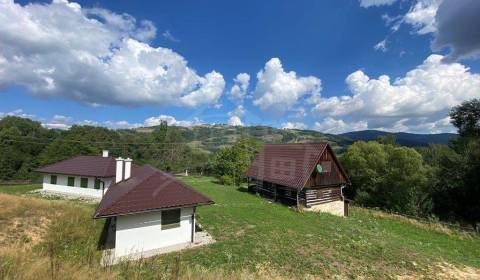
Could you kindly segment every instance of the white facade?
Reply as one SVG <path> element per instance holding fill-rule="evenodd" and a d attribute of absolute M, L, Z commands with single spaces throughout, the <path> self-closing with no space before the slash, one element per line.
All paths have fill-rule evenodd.
<path fill-rule="evenodd" d="M 116 217 L 115 255 L 116 258 L 128 255 L 139 254 L 146 252 L 180 244 L 190 243 L 194 241 L 194 228 L 195 220 L 193 208 L 182 208 L 180 216 L 180 226 L 175 228 L 161 230 L 161 211 L 143 213 L 120 216 Z"/>
<path fill-rule="evenodd" d="M 105 183 L 105 187 L 102 191 L 102 183 L 99 189 L 95 189 L 95 177 L 79 176 L 73 176 L 57 174 L 44 174 L 43 181 L 43 190 L 51 192 L 64 193 L 74 195 L 101 198 L 108 188 L 112 182 L 114 178 L 98 178 Z M 88 180 L 87 188 L 81 188 L 81 178 L 87 178 Z M 74 177 L 74 186 L 68 186 L 68 177 Z M 57 177 L 56 184 L 51 184 L 51 179 L 52 175 Z"/>

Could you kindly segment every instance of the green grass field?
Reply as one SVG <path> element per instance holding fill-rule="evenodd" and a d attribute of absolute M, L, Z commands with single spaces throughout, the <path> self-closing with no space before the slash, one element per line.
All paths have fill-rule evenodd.
<path fill-rule="evenodd" d="M 0 193 L 11 194 L 17 194 L 15 195 L 23 194 L 27 193 L 36 189 L 40 189 L 42 185 L 38 184 L 29 184 L 27 185 L 15 185 L 11 186 L 7 185 L 3 186 L 4 185 L 0 186 Z"/>
<path fill-rule="evenodd" d="M 37 242 L 27 240 L 32 229 L 24 229 L 25 233 L 17 232 L 20 240 L 27 234 L 26 242 L 31 246 L 19 244 L 2 244 L 4 248 L 0 253 L 0 277 L 9 278 L 17 273 L 23 273 L 21 278 L 36 278 L 43 273 L 49 275 L 49 264 L 43 270 L 31 264 L 30 256 L 20 255 L 15 249 L 19 246 L 25 246 L 35 254 L 35 262 L 51 263 L 52 258 L 60 263 L 55 273 L 61 275 L 75 271 L 88 271 L 87 275 L 100 279 L 124 278 L 137 279 L 201 278 L 206 279 L 302 278 L 307 277 L 351 279 L 364 278 L 375 279 L 394 278 L 401 276 L 443 278 L 451 274 L 435 274 L 443 269 L 454 267 L 461 269 L 466 268 L 476 276 L 480 276 L 480 237 L 378 212 L 352 207 L 348 218 L 336 217 L 328 214 L 308 213 L 299 213 L 283 205 L 269 202 L 261 197 L 214 183 L 211 177 L 188 177 L 181 179 L 216 201 L 215 205 L 199 207 L 197 211 L 197 220 L 218 241 L 212 245 L 158 257 L 139 263 L 125 263 L 106 270 L 98 265 L 100 255 L 96 247 L 104 222 L 91 220 L 94 206 L 75 202 L 55 201 L 18 196 L 33 186 L 1 187 L 0 191 L 15 195 L 0 195 L 0 227 L 10 229 L 11 219 L 46 219 L 46 225 L 35 225 L 42 230 Z M 72 279 L 89 279 L 78 277 L 68 276 Z"/>

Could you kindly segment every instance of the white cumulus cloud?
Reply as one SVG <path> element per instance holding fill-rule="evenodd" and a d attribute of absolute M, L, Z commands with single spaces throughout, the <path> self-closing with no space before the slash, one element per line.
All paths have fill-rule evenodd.
<path fill-rule="evenodd" d="M 307 125 L 301 122 L 284 122 L 286 123 L 282 123 L 281 127 L 284 129 L 298 129 L 302 130 L 307 128 Z"/>
<path fill-rule="evenodd" d="M 322 98 L 318 100 L 313 110 L 324 115 L 338 117 L 348 117 L 368 121 L 368 128 L 390 128 L 398 125 L 400 120 L 404 125 L 408 124 L 412 127 L 423 124 L 425 128 L 434 125 L 440 120 L 445 118 L 449 109 L 465 100 L 479 97 L 480 75 L 471 73 L 468 68 L 459 63 L 444 64 L 441 55 L 431 55 L 423 63 L 407 73 L 404 77 L 397 78 L 392 82 L 389 76 L 383 75 L 376 79 L 369 78 L 363 71 L 359 70 L 351 74 L 346 78 L 346 82 L 351 92 L 351 95 Z"/>
<path fill-rule="evenodd" d="M 319 122 L 315 122 L 313 129 L 324 133 L 339 134 L 347 132 L 354 131 L 364 130 L 368 128 L 368 125 L 366 121 L 350 122 L 346 122 L 340 119 L 336 119 L 328 117 L 323 120 Z"/>
<path fill-rule="evenodd" d="M 228 113 L 229 117 L 228 124 L 234 126 L 242 126 L 244 125 L 242 121 L 241 122 L 241 117 L 244 116 L 245 112 L 246 112 L 243 106 L 241 105 L 240 105 L 236 107 L 236 109 Z"/>
<path fill-rule="evenodd" d="M 207 104 L 215 104 L 220 97 L 225 87 L 225 81 L 220 73 L 213 71 L 202 76 L 189 67 L 185 58 L 168 48 L 154 47 L 147 43 L 155 37 L 156 29 L 150 21 L 138 21 L 128 14 L 117 14 L 101 8 L 85 9 L 76 3 L 58 0 L 48 4 L 34 4 L 21 5 L 8 0 L 0 0 L 0 89 L 15 85 L 25 86 L 33 94 L 46 97 L 61 96 L 92 105 L 105 104 L 117 104 L 131 106 L 148 104 L 185 106 L 192 107 Z"/>
<path fill-rule="evenodd" d="M 194 118 L 193 121 L 185 120 L 178 120 L 174 117 L 169 115 L 159 115 L 161 116 L 147 118 L 144 122 L 144 126 L 155 126 L 160 125 L 162 121 L 166 121 L 168 125 L 175 126 L 179 126 L 188 127 L 203 124 L 204 122 L 197 118 Z"/>
<path fill-rule="evenodd" d="M 404 22 L 413 26 L 416 33 L 420 34 L 424 34 L 431 33 L 436 31 L 436 24 L 435 17 L 439 6 L 442 0 L 418 0 L 415 5 L 412 6 L 409 11 L 405 14 L 404 18 Z"/>
<path fill-rule="evenodd" d="M 239 73 L 234 79 L 234 84 L 230 90 L 230 94 L 233 99 L 237 99 L 241 101 L 244 99 L 247 93 L 248 88 L 250 79 L 250 75 L 246 73 Z"/>
<path fill-rule="evenodd" d="M 320 94 L 321 88 L 321 80 L 318 78 L 313 76 L 303 77 L 297 77 L 297 75 L 294 71 L 286 72 L 283 68 L 281 61 L 277 58 L 272 58 L 265 64 L 264 69 L 259 71 L 257 75 L 257 82 L 254 93 L 254 99 L 253 104 L 266 111 L 272 111 L 283 112 L 290 109 L 298 100 L 304 96 L 309 95 L 311 99 L 317 98 Z"/>

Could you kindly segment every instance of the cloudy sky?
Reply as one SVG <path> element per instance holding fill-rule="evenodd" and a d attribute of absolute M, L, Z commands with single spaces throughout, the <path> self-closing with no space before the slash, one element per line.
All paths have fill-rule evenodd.
<path fill-rule="evenodd" d="M 462 101 L 480 96 L 480 0 L 416 0 L 244 1 L 142 1 L 142 6 L 134 1 L 22 1 L 0 0 L 0 116 L 13 115 L 28 117 L 41 121 L 47 127 L 64 129 L 75 123 L 121 128 L 158 125 L 162 119 L 173 125 L 189 126 L 205 123 L 227 123 L 233 125 L 268 125 L 276 127 L 310 129 L 331 133 L 370 129 L 423 133 L 454 132 L 448 118 L 448 110 Z"/>

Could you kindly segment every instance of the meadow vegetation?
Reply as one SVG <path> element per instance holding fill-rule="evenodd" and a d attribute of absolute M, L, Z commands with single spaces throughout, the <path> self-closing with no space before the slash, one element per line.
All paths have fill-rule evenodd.
<path fill-rule="evenodd" d="M 480 276 L 480 239 L 477 235 L 449 229 L 434 223 L 425 223 L 381 212 L 352 207 L 348 219 L 325 214 L 298 212 L 281 204 L 271 203 L 267 200 L 232 186 L 220 186 L 210 177 L 183 177 L 185 181 L 213 199 L 217 204 L 198 208 L 198 221 L 218 241 L 211 245 L 134 262 L 127 262 L 111 267 L 104 268 L 100 266 L 99 238 L 103 229 L 104 221 L 91 219 L 96 205 L 76 201 L 48 200 L 36 197 L 21 191 L 10 194 L 0 194 L 0 279 L 285 279 L 292 278 L 323 279 L 327 278 L 352 279 L 362 278 L 371 279 L 405 277 L 448 278 L 452 270 L 469 275 Z M 7 190 L 0 187 L 0 192 Z"/>

